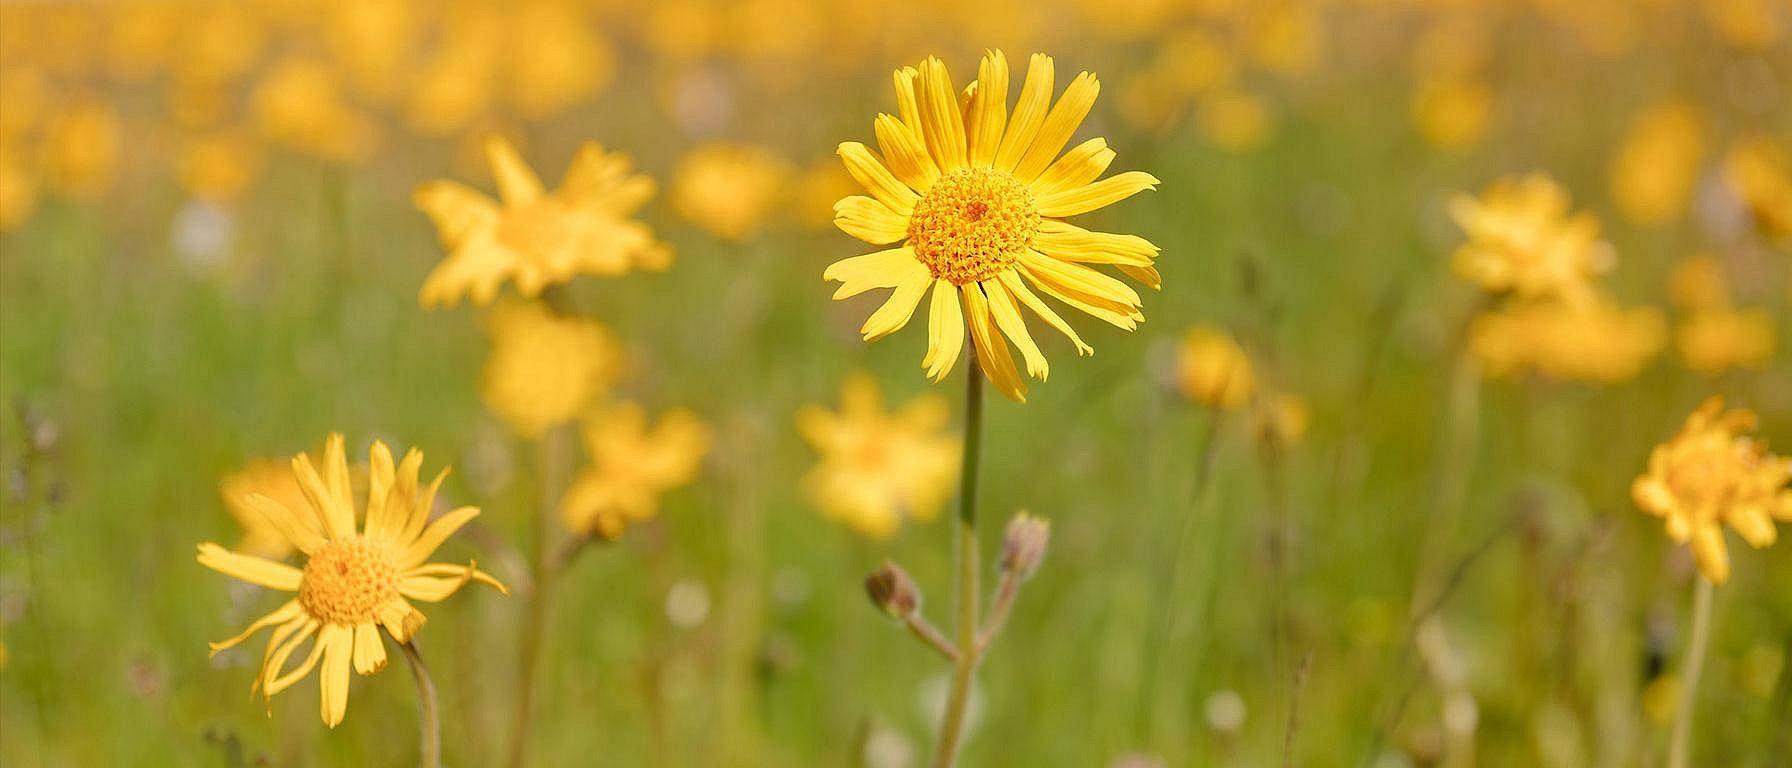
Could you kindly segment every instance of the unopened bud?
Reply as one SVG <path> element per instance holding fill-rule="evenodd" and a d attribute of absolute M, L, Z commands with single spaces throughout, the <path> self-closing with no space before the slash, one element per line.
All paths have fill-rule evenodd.
<path fill-rule="evenodd" d="M 1030 578 L 1036 570 L 1045 555 L 1050 537 L 1050 522 L 1024 513 L 1019 513 L 1009 522 L 1004 537 L 1000 565 L 1003 570 L 1013 573 L 1022 580 Z"/>
<path fill-rule="evenodd" d="M 865 585 L 868 595 L 875 606 L 895 618 L 902 619 L 914 614 L 919 608 L 921 600 L 920 591 L 910 576 L 901 568 L 892 562 L 887 561 L 865 579 Z"/>

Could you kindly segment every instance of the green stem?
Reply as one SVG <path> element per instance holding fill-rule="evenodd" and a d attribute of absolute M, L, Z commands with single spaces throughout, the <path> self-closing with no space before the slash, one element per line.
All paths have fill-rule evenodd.
<path fill-rule="evenodd" d="M 1686 768 L 1688 762 L 1690 739 L 1698 686 L 1709 637 L 1714 589 L 1713 583 L 1702 577 L 1697 577 L 1698 586 L 1695 595 L 1692 634 L 1688 648 L 1680 704 L 1670 741 L 1669 768 Z"/>
<path fill-rule="evenodd" d="M 1158 676 L 1155 672 L 1165 643 L 1177 621 L 1180 602 L 1175 599 L 1187 542 L 1196 526 L 1196 519 L 1205 510 L 1208 482 L 1216 462 L 1217 439 L 1224 417 L 1222 411 L 1216 409 L 1208 412 L 1207 424 L 1199 433 L 1193 482 L 1181 525 L 1177 527 L 1177 535 L 1170 545 L 1170 556 L 1162 571 L 1157 603 L 1164 609 L 1154 622 L 1149 618 L 1141 652 L 1143 677 L 1139 685 L 1134 715 L 1136 734 L 1145 740 L 1154 735 Z"/>
<path fill-rule="evenodd" d="M 436 688 L 418 650 L 411 641 L 398 644 L 411 669 L 418 692 L 420 711 L 420 741 L 419 764 L 422 768 L 440 768 L 440 723 Z"/>
<path fill-rule="evenodd" d="M 957 553 L 958 570 L 957 575 L 958 610 L 957 639 L 958 656 L 955 661 L 950 693 L 941 726 L 934 764 L 938 768 L 950 768 L 956 761 L 972 679 L 979 657 L 977 645 L 979 577 L 976 513 L 982 422 L 983 376 L 973 356 L 967 351 L 967 378 L 965 428 L 962 463 Z"/>
<path fill-rule="evenodd" d="M 546 543 L 553 519 L 552 510 L 558 499 L 557 476 L 561 428 L 552 428 L 537 441 L 536 469 L 541 487 L 538 514 L 531 531 L 530 556 L 533 567 L 532 587 L 527 600 L 527 611 L 519 643 L 515 709 L 509 765 L 515 768 L 525 765 L 533 720 L 532 707 L 542 640 L 548 618 L 553 582 L 558 571 L 570 554 L 549 557 Z"/>

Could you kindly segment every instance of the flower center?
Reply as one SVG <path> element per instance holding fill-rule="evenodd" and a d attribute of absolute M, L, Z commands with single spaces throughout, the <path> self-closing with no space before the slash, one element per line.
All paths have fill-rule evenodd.
<path fill-rule="evenodd" d="M 310 556 L 303 571 L 297 597 L 308 614 L 323 622 L 342 626 L 376 621 L 378 608 L 397 596 L 398 572 L 386 547 L 357 538 L 331 542 Z"/>
<path fill-rule="evenodd" d="M 522 255 L 529 256 L 544 254 L 555 250 L 571 236 L 570 218 L 564 207 L 551 198 L 543 198 L 503 212 L 498 223 L 497 238 L 501 243 Z"/>
<path fill-rule="evenodd" d="M 1030 246 L 1040 224 L 1040 215 L 1026 186 L 1006 172 L 988 168 L 960 169 L 941 176 L 916 204 L 909 223 L 908 242 L 920 262 L 929 268 L 932 275 L 959 285 L 989 279 L 1012 265 Z"/>

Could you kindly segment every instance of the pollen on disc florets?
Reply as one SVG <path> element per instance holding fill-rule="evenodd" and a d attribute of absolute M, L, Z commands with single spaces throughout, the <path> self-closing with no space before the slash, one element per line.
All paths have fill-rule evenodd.
<path fill-rule="evenodd" d="M 1040 223 L 1040 216 L 1028 188 L 1009 173 L 991 168 L 964 168 L 943 175 L 918 200 L 909 221 L 908 243 L 921 263 L 928 267 L 933 276 L 959 285 L 989 279 L 1014 263 L 1031 245 Z"/>
<path fill-rule="evenodd" d="M 378 608 L 398 595 L 398 571 L 386 546 L 358 538 L 330 542 L 311 555 L 304 568 L 297 597 L 308 613 L 323 622 L 338 624 L 358 624 L 376 621 Z"/>

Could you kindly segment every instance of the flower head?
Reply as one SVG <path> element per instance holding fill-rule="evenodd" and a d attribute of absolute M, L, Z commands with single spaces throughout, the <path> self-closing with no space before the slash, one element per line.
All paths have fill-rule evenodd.
<path fill-rule="evenodd" d="M 1582 304 L 1556 300 L 1521 301 L 1479 315 L 1469 326 L 1469 346 L 1489 376 L 1508 376 L 1531 371 L 1555 379 L 1599 383 L 1615 383 L 1635 377 L 1657 354 L 1665 342 L 1665 320 L 1655 307 L 1622 307 L 1597 294 Z"/>
<path fill-rule="evenodd" d="M 1729 151 L 1723 163 L 1723 180 L 1753 216 L 1762 231 L 1770 236 L 1784 238 L 1792 235 L 1792 154 L 1777 140 L 1765 134 L 1741 138 Z"/>
<path fill-rule="evenodd" d="M 962 93 L 955 87 L 944 63 L 935 57 L 894 72 L 898 115 L 879 114 L 874 126 L 882 156 L 858 142 L 844 142 L 837 149 L 849 172 L 871 195 L 845 197 L 834 206 L 838 228 L 873 245 L 903 244 L 894 248 L 838 261 L 827 268 L 823 279 L 842 282 L 833 298 L 842 299 L 879 288 L 895 289 L 859 330 L 868 342 L 902 329 L 931 288 L 928 350 L 921 364 L 933 381 L 944 379 L 962 351 L 967 328 L 981 369 L 1004 395 L 1023 402 L 1026 390 L 1009 350 L 1008 340 L 1019 346 L 1028 374 L 1043 381 L 1050 371 L 1018 308 L 1023 306 L 1070 339 L 1083 356 L 1094 351 L 1034 290 L 1128 331 L 1143 320 L 1139 295 L 1126 284 L 1087 265 L 1105 263 L 1154 288 L 1161 284 L 1154 263 L 1159 248 L 1139 237 L 1087 231 L 1062 219 L 1102 208 L 1157 185 L 1157 178 L 1136 170 L 1097 180 L 1116 156 L 1103 138 L 1090 139 L 1059 155 L 1093 105 L 1100 83 L 1087 71 L 1076 76 L 1054 106 L 1051 102 L 1054 74 L 1052 58 L 1034 54 L 1018 100 L 1010 114 L 1008 63 L 998 50 L 982 58 L 977 77 Z"/>
<path fill-rule="evenodd" d="M 620 345 L 602 324 L 587 318 L 558 314 L 537 302 L 503 302 L 493 309 L 487 324 L 494 344 L 483 373 L 481 392 L 487 406 L 521 436 L 533 439 L 554 425 L 576 418 L 606 391 L 621 365 Z"/>
<path fill-rule="evenodd" d="M 242 634 L 210 645 L 214 654 L 236 645 L 262 629 L 273 631 L 252 689 L 270 698 L 320 667 L 321 711 L 323 722 L 334 728 L 346 711 L 350 669 L 364 676 L 379 671 L 387 662 L 380 629 L 399 642 L 407 642 L 426 619 L 409 601 L 438 602 L 474 580 L 504 591 L 503 584 L 474 566 L 426 562 L 431 554 L 454 532 L 479 514 L 476 508 L 462 506 L 432 521 L 428 518 L 446 469 L 427 488 L 418 485 L 422 454 L 413 448 L 395 467 L 390 449 L 378 441 L 372 446 L 365 508 L 356 504 L 341 434 L 332 434 L 326 442 L 322 475 L 303 453 L 290 464 L 304 501 L 296 507 L 257 492 L 249 492 L 240 502 L 261 515 L 306 557 L 301 568 L 233 551 L 209 542 L 198 545 L 199 563 L 249 583 L 296 594 L 280 607 L 252 623 Z M 289 670 L 288 661 L 309 641 L 312 648 Z"/>
<path fill-rule="evenodd" d="M 1621 212 L 1632 221 L 1642 224 L 1658 224 L 1672 220 L 1683 212 L 1697 177 L 1703 148 L 1703 131 L 1698 114 L 1690 107 L 1680 102 L 1668 102 L 1652 108 L 1636 117 L 1614 159 L 1611 174 L 1611 192 Z"/>
<path fill-rule="evenodd" d="M 1687 420 L 1679 434 L 1652 450 L 1646 472 L 1632 483 L 1633 501 L 1646 512 L 1665 519 L 1668 536 L 1678 543 L 1690 543 L 1699 569 L 1713 584 L 1724 584 L 1731 571 L 1721 528 L 1728 525 L 1756 549 L 1772 545 L 1777 537 L 1775 521 L 1792 522 L 1792 460 L 1768 453 L 1763 442 L 1747 436 L 1757 423 L 1754 414 L 1745 410 L 1724 411 L 1721 398 L 1713 397 L 1700 406 Z"/>
<path fill-rule="evenodd" d="M 731 241 L 747 240 L 756 235 L 775 210 L 793 173 L 788 164 L 765 148 L 742 144 L 711 144 L 692 151 L 680 163 L 672 185 L 671 202 L 681 216 L 719 238 Z"/>
<path fill-rule="evenodd" d="M 620 403 L 587 420 L 583 433 L 589 462 L 562 499 L 561 512 L 566 526 L 574 532 L 611 539 L 619 537 L 628 523 L 650 519 L 657 514 L 660 494 L 693 481 L 710 444 L 710 431 L 690 412 L 679 408 L 665 413 L 651 430 L 646 411 L 635 403 Z"/>
<path fill-rule="evenodd" d="M 950 412 L 944 399 L 936 395 L 921 395 L 893 411 L 886 411 L 876 381 L 866 374 L 850 376 L 842 388 L 840 409 L 836 412 L 819 405 L 805 406 L 797 415 L 798 430 L 821 455 L 820 462 L 802 479 L 804 494 L 825 514 L 870 537 L 881 538 L 894 534 L 905 517 L 932 520 L 957 483 L 961 453 L 958 438 L 945 432 Z"/>
<path fill-rule="evenodd" d="M 1177 366 L 1177 385 L 1184 396 L 1207 407 L 1225 410 L 1233 410 L 1247 405 L 1255 389 L 1255 375 L 1253 365 L 1242 347 L 1225 331 L 1212 326 L 1199 326 L 1189 331 L 1179 350 Z"/>
<path fill-rule="evenodd" d="M 1494 293 L 1511 293 L 1523 298 L 1583 301 L 1593 292 L 1593 278 L 1609 270 L 1613 261 L 1609 245 L 1601 240 L 1599 222 L 1589 213 L 1570 214 L 1568 193 L 1548 175 L 1536 173 L 1497 181 L 1478 198 L 1462 195 L 1450 201 L 1450 215 L 1470 239 L 1455 251 L 1454 266 L 1457 273 Z"/>
<path fill-rule="evenodd" d="M 1765 309 L 1712 308 L 1695 312 L 1681 322 L 1676 332 L 1676 345 L 1683 363 L 1689 369 L 1702 374 L 1713 375 L 1732 369 L 1760 369 L 1772 359 L 1775 342 L 1775 323 L 1773 315 Z"/>
<path fill-rule="evenodd" d="M 563 283 L 580 274 L 616 276 L 634 269 L 662 269 L 670 264 L 670 252 L 654 239 L 650 229 L 630 217 L 654 192 L 653 181 L 631 173 L 627 158 L 606 152 L 593 141 L 583 145 L 558 189 L 549 194 L 507 140 L 492 136 L 484 146 L 501 194 L 499 202 L 459 183 L 444 180 L 426 183 L 415 192 L 415 203 L 433 219 L 448 256 L 427 278 L 419 294 L 423 306 L 451 305 L 468 295 L 476 304 L 490 304 L 504 280 L 511 280 L 520 294 L 533 299 L 547 286 Z"/>

